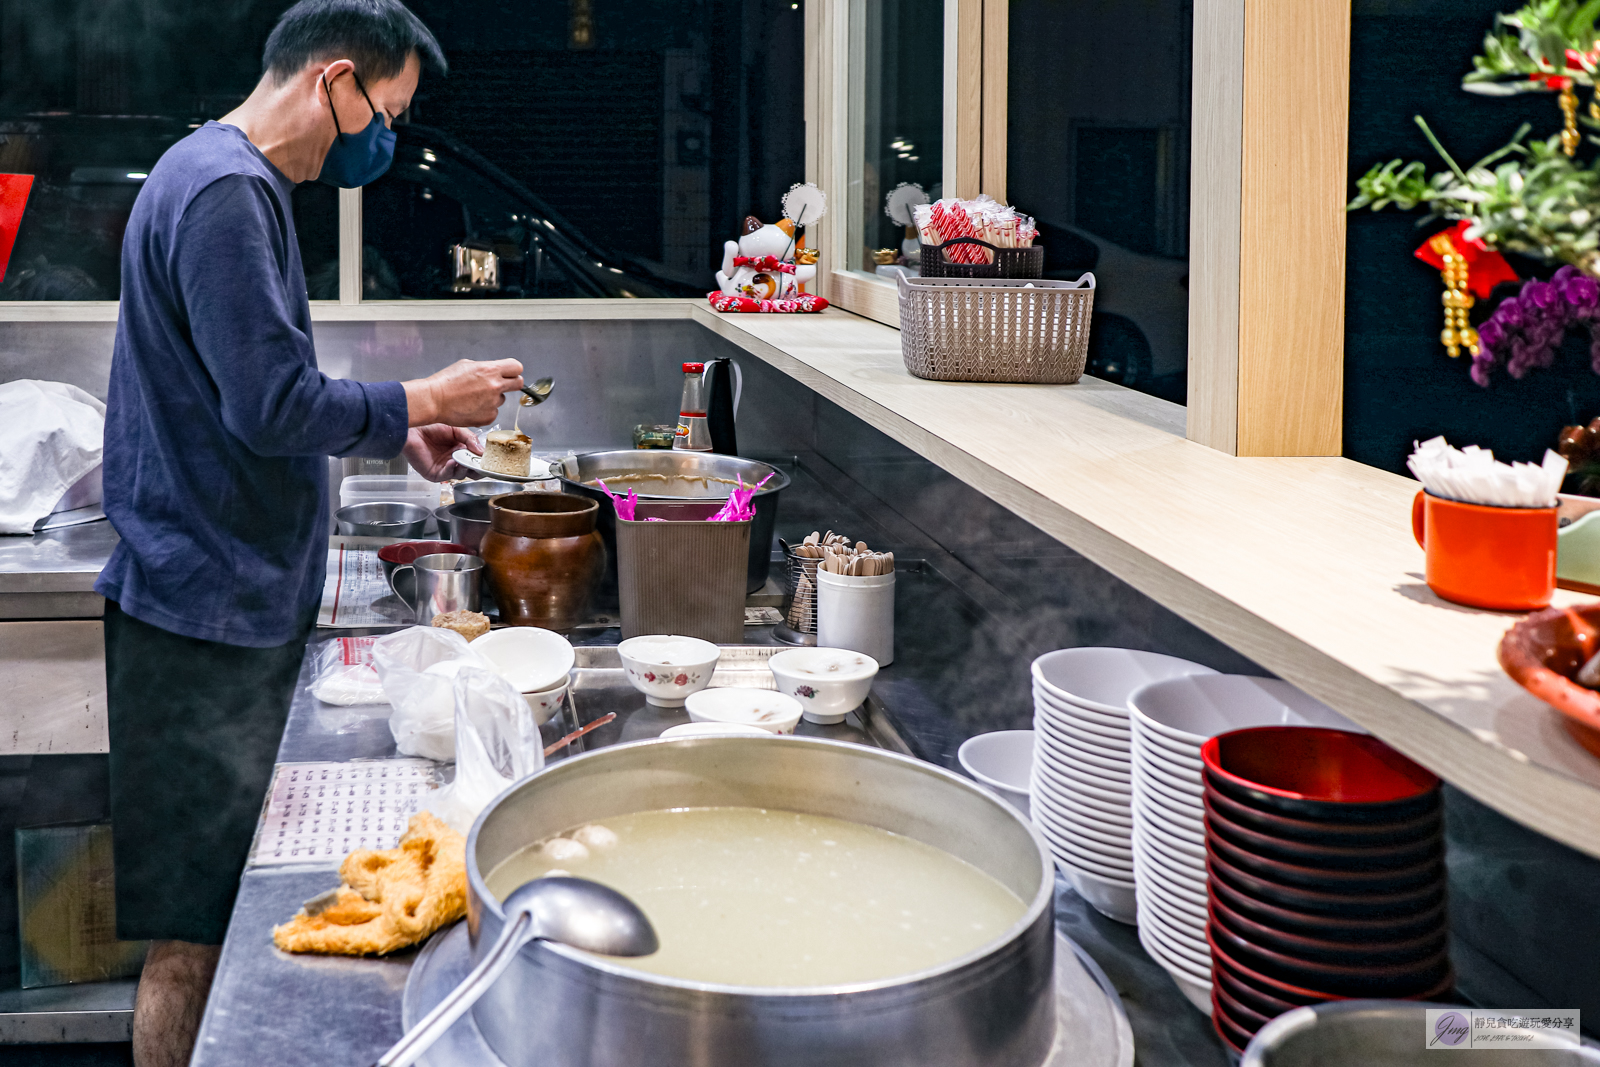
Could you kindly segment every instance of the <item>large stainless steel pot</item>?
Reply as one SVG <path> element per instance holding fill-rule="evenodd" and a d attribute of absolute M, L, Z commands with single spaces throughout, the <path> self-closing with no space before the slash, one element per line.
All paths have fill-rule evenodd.
<path fill-rule="evenodd" d="M 616 572 L 615 509 L 605 492 L 584 483 L 599 479 L 610 481 L 622 475 L 646 473 L 743 480 L 752 485 L 771 475 L 771 479 L 753 498 L 755 517 L 752 523 L 746 592 L 755 592 L 763 586 L 768 574 L 780 491 L 791 483 L 788 475 L 766 463 L 736 456 L 678 450 L 635 450 L 629 449 L 591 453 L 565 459 L 558 468 L 565 491 L 587 496 L 601 503 L 599 528 L 608 550 L 608 574 L 601 594 L 616 598 Z M 642 500 L 725 500 L 732 486 L 713 481 L 702 487 L 682 487 L 688 491 L 642 490 L 637 485 L 617 484 L 612 489 L 625 497 L 628 488 L 634 488 Z"/>
<path fill-rule="evenodd" d="M 933 970 L 858 986 L 760 990 L 671 979 L 545 942 L 532 943 L 472 1010 L 482 1035 L 508 1067 L 1035 1067 L 1045 1059 L 1053 1040 L 1053 868 L 1044 844 L 1013 809 L 964 779 L 921 761 L 853 744 L 818 740 L 717 737 L 646 741 L 608 748 L 554 765 L 501 795 L 478 819 L 468 838 L 469 924 L 475 962 L 494 943 L 505 921 L 498 902 L 485 888 L 483 874 L 526 845 L 580 824 L 638 811 L 687 806 L 757 806 L 847 819 L 900 833 L 948 851 L 994 876 L 1028 904 L 1025 915 L 993 944 Z"/>

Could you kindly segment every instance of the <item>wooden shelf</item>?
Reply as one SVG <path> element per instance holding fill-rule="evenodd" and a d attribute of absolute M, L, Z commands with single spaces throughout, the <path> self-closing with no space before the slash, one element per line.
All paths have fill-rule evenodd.
<path fill-rule="evenodd" d="M 1476 798 L 1516 820 L 1591 855 L 1600 856 L 1600 763 L 1570 738 L 1556 712 L 1515 685 L 1495 663 L 1495 646 L 1516 616 L 1454 607 L 1434 597 L 1422 580 L 1423 557 L 1408 524 L 1416 482 L 1341 458 L 1238 458 L 1184 439 L 1184 408 L 1088 378 L 1071 387 L 927 382 L 904 370 L 897 331 L 839 310 L 815 315 L 722 315 L 697 307 L 694 319 L 879 429 L 1265 667 L 1337 709 Z M 1557 604 L 1587 599 L 1559 592 Z"/>

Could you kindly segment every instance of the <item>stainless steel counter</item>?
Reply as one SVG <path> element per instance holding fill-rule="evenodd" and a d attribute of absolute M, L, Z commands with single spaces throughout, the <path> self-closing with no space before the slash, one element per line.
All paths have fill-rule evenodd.
<path fill-rule="evenodd" d="M 0 619 L 73 619 L 100 618 L 103 614 L 103 599 L 93 592 L 94 583 L 120 538 L 107 519 L 27 536 L 0 535 Z"/>
<path fill-rule="evenodd" d="M 271 928 L 294 914 L 302 901 L 337 884 L 334 864 L 247 869 L 229 928 L 192 1067 L 252 1067 L 263 1062 L 361 1065 L 373 1062 L 401 1033 L 401 996 L 415 951 L 382 959 L 349 959 L 286 955 L 271 945 Z M 1139 948 L 1133 930 L 1100 917 L 1058 879 L 1057 923 L 1102 964 L 1125 999 L 1145 1067 L 1188 1065 L 1222 1067 L 1226 1060 L 1205 1018 L 1186 1003 L 1166 975 Z M 397 755 L 387 724 L 387 707 L 337 708 L 320 703 L 307 692 L 310 659 L 308 655 L 278 756 L 279 762 L 389 758 Z M 872 717 L 887 716 L 887 722 L 870 726 L 880 742 L 893 746 L 893 715 L 879 704 Z M 579 707 L 578 719 L 587 722 L 607 711 L 605 700 Z M 580 639 L 582 645 L 614 645 L 619 635 L 613 630 Z M 596 649 L 583 659 L 602 665 L 609 651 Z M 598 733 L 616 732 L 615 740 L 625 737 L 621 722 Z M 915 749 L 918 740 L 909 734 L 903 740 Z M 313 634 L 311 645 L 331 634 Z"/>

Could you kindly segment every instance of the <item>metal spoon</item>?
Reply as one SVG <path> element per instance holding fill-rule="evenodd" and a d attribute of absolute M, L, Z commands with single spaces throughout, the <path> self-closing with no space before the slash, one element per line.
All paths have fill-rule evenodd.
<path fill-rule="evenodd" d="M 481 961 L 454 990 L 375 1063 L 373 1067 L 409 1067 L 475 1003 L 511 964 L 521 949 L 532 940 L 544 939 L 609 956 L 642 956 L 654 953 L 659 947 L 658 938 L 646 915 L 631 900 L 614 890 L 587 879 L 559 876 L 534 879 L 508 895 L 503 905 L 506 921 L 500 936 Z"/>
<path fill-rule="evenodd" d="M 553 378 L 546 377 L 537 380 L 530 386 L 524 385 L 520 391 L 525 394 L 526 399 L 521 402 L 524 406 L 535 406 L 545 401 L 549 396 L 553 388 Z"/>

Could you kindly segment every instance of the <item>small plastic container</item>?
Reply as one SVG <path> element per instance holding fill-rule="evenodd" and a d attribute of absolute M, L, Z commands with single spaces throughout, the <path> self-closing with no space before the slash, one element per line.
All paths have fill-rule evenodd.
<path fill-rule="evenodd" d="M 340 486 L 340 508 L 368 502 L 402 502 L 418 504 L 432 511 L 441 506 L 441 486 L 414 474 L 406 475 L 352 475 L 344 478 Z"/>
<path fill-rule="evenodd" d="M 818 569 L 816 573 L 817 593 L 817 645 L 824 648 L 841 648 L 862 653 L 876 660 L 881 667 L 893 662 L 895 573 L 867 576 L 842 575 Z"/>

